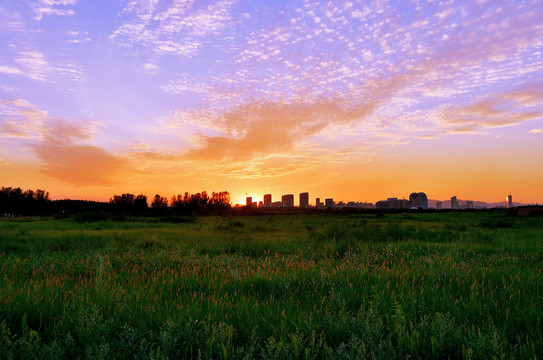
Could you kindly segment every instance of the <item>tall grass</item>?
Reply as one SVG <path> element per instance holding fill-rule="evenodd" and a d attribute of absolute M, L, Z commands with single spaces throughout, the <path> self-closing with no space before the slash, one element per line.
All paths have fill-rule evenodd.
<path fill-rule="evenodd" d="M 498 358 L 541 359 L 543 351 L 541 262 L 543 258 L 543 219 L 503 219 L 503 214 L 488 213 L 454 214 L 372 215 L 318 215 L 243 217 L 203 217 L 181 222 L 172 221 L 83 221 L 79 219 L 17 219 L 0 221 L 0 358 L 228 358 L 283 358 L 306 359 L 339 358 L 456 358 L 477 359 Z"/>

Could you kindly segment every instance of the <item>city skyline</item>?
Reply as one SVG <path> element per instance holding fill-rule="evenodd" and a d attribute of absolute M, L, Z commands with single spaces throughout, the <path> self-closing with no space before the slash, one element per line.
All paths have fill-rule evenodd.
<path fill-rule="evenodd" d="M 543 152 L 543 8 L 539 0 L 364 1 L 322 2 L 314 0 L 259 2 L 244 0 L 151 0 L 131 1 L 49 0 L 0 1 L 0 186 L 47 189 L 53 199 L 68 198 L 107 201 L 113 194 L 125 192 L 167 196 L 186 192 L 229 191 L 233 203 L 245 204 L 245 192 L 262 201 L 262 194 L 284 195 L 305 192 L 327 198 L 373 203 L 397 194 L 410 194 L 413 189 L 422 189 L 434 199 L 448 200 L 455 193 L 459 198 L 501 203 L 510 192 L 519 203 L 543 203 L 543 166 L 539 166 Z"/>
<path fill-rule="evenodd" d="M 488 207 L 504 207 L 508 208 L 520 205 L 538 205 L 538 203 L 527 203 L 513 202 L 513 197 L 511 193 L 507 194 L 505 201 L 499 201 L 487 202 L 476 199 L 460 199 L 455 195 L 451 196 L 449 200 L 442 200 L 429 198 L 424 192 L 412 192 L 409 196 L 397 197 L 389 197 L 385 200 L 379 200 L 375 202 L 357 201 L 346 199 L 339 199 L 331 197 L 321 198 L 319 195 L 311 197 L 311 193 L 306 192 L 283 194 L 276 196 L 272 194 L 265 194 L 261 197 L 247 194 L 243 202 L 235 202 L 231 205 L 238 206 L 242 205 L 254 207 L 311 207 L 324 208 L 339 205 L 339 207 L 378 207 L 378 203 L 388 203 L 393 205 L 384 208 L 401 209 L 408 209 L 412 207 L 426 209 L 471 209 Z M 288 198 L 287 203 L 284 200 Z"/>

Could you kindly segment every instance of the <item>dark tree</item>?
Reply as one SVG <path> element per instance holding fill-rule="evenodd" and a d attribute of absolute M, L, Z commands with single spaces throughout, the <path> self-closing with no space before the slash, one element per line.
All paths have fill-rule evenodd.
<path fill-rule="evenodd" d="M 0 190 L 0 211 L 11 214 L 18 214 L 39 215 L 47 213 L 50 204 L 49 197 L 49 193 L 43 190 L 39 189 L 35 191 L 31 190 L 26 190 L 24 191 L 20 188 L 2 187 Z"/>
<path fill-rule="evenodd" d="M 171 200 L 170 201 L 170 206 L 173 208 L 180 209 L 185 207 L 185 201 L 183 195 L 179 194 L 172 196 Z M 185 193 L 185 197 L 187 197 L 189 193 Z"/>
<path fill-rule="evenodd" d="M 186 191 L 183 195 L 179 194 L 172 197 L 170 201 L 170 206 L 175 209 L 193 210 L 212 209 L 223 209 L 230 208 L 230 196 L 228 192 L 213 192 L 211 198 L 206 191 L 200 193 L 190 194 Z"/>
<path fill-rule="evenodd" d="M 121 195 L 115 195 L 110 199 L 109 203 L 115 208 L 119 210 L 129 211 L 130 210 L 144 210 L 148 208 L 147 200 L 147 196 L 141 194 L 136 196 L 130 193 L 126 193 Z"/>
<path fill-rule="evenodd" d="M 135 210 L 143 210 L 148 208 L 147 198 L 145 195 L 141 195 L 141 194 L 135 197 L 133 205 Z"/>
<path fill-rule="evenodd" d="M 211 208 L 219 208 L 223 209 L 231 207 L 230 196 L 228 192 L 226 191 L 222 191 L 224 192 L 213 192 L 209 203 Z"/>
<path fill-rule="evenodd" d="M 151 208 L 156 209 L 164 209 L 168 207 L 168 199 L 165 197 L 163 197 L 158 194 L 156 194 L 151 204 Z"/>
<path fill-rule="evenodd" d="M 132 207 L 134 203 L 135 196 L 136 195 L 128 193 L 124 193 L 126 194 L 119 195 L 115 195 L 111 198 L 110 199 L 110 204 L 118 208 L 124 208 L 128 209 Z"/>

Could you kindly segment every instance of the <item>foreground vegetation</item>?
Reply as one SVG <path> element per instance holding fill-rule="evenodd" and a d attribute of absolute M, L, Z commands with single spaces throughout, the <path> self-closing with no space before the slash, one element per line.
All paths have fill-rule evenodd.
<path fill-rule="evenodd" d="M 77 358 L 102 359 L 189 358 L 351 359 L 438 358 L 495 359 L 511 358 L 534 359 L 543 357 L 543 283 L 541 273 L 543 254 L 543 218 L 507 218 L 502 212 L 476 213 L 366 215 L 227 216 L 143 218 L 124 217 L 119 221 L 91 215 L 60 219 L 24 218 L 0 219 L 0 358 Z"/>

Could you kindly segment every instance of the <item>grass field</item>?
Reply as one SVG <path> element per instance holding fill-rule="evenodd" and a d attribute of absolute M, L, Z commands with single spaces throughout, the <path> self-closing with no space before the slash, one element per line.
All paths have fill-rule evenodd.
<path fill-rule="evenodd" d="M 437 214 L 325 214 L 282 216 L 221 216 L 150 218 L 124 218 L 122 222 L 89 216 L 60 219 L 24 218 L 0 219 L 0 359 L 56 358 L 121 359 L 205 358 L 230 359 L 256 358 L 271 359 L 403 359 L 408 358 L 543 359 L 543 218 L 507 218 L 503 212 L 441 213 Z"/>

